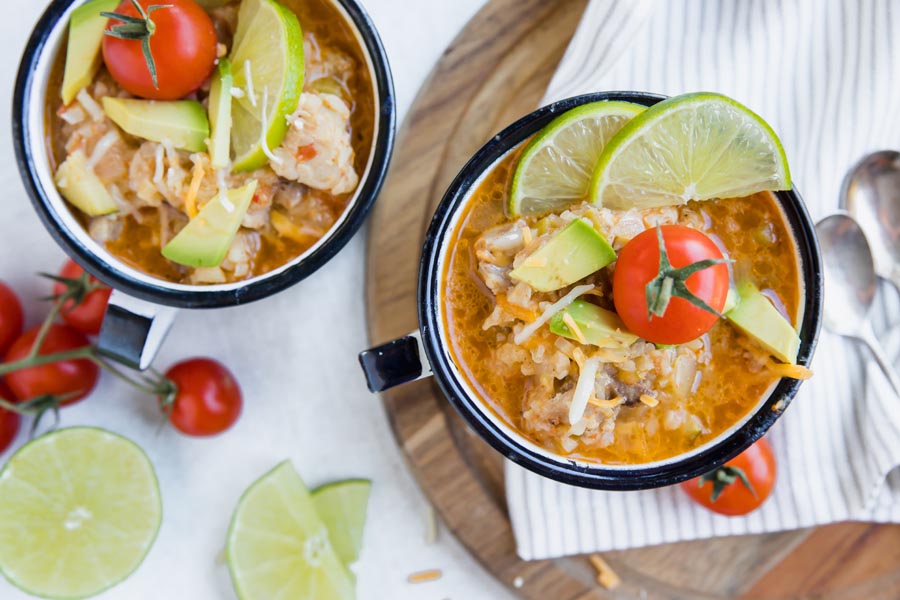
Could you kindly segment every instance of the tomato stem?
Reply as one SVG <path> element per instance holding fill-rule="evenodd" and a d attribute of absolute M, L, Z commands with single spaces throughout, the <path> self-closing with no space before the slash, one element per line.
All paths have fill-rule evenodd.
<path fill-rule="evenodd" d="M 709 500 L 714 503 L 726 488 L 734 483 L 739 479 L 747 488 L 756 499 L 757 493 L 743 470 L 737 467 L 725 465 L 705 474 L 698 479 L 698 487 L 702 487 L 707 482 L 712 482 L 713 486 L 713 490 Z"/>
<path fill-rule="evenodd" d="M 702 299 L 691 292 L 686 283 L 687 279 L 693 274 L 716 265 L 730 263 L 729 259 L 710 259 L 698 261 L 681 268 L 674 268 L 670 263 L 661 227 L 657 225 L 656 229 L 659 247 L 659 266 L 657 276 L 646 284 L 645 291 L 648 310 L 648 320 L 654 316 L 662 317 L 673 297 L 681 298 L 703 310 L 722 318 L 722 314 L 710 306 Z"/>
<path fill-rule="evenodd" d="M 113 26 L 104 31 L 104 35 L 125 40 L 140 41 L 144 58 L 151 76 L 154 88 L 159 90 L 156 66 L 150 47 L 150 39 L 156 31 L 156 25 L 150 16 L 155 10 L 172 8 L 172 5 L 151 5 L 145 10 L 137 0 L 130 0 L 141 17 L 134 17 L 114 12 L 101 12 L 100 15 L 120 22 L 123 24 Z"/>

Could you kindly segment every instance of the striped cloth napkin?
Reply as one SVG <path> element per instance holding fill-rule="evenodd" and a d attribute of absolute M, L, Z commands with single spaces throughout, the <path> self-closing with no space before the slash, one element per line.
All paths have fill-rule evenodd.
<path fill-rule="evenodd" d="M 893 37 L 900 29 L 900 5 L 894 0 L 615 0 L 592 0 L 547 92 L 545 102 L 597 90 L 641 90 L 673 95 L 693 91 L 716 91 L 734 97 L 764 117 L 781 136 L 793 173 L 815 221 L 836 210 L 843 174 L 868 151 L 900 147 L 900 45 Z M 580 489 L 545 479 L 507 462 L 506 489 L 519 555 L 527 560 L 728 535 L 779 531 L 845 520 L 900 522 L 900 435 L 900 399 L 891 392 L 878 368 L 869 363 L 864 348 L 824 331 L 811 369 L 815 372 L 769 435 L 780 467 L 774 493 L 761 509 L 743 518 L 720 517 L 694 505 L 677 487 L 637 492 L 603 492 Z M 886 331 L 900 308 L 894 289 L 882 288 L 872 314 L 877 331 Z M 892 356 L 897 356 L 900 334 L 890 338 Z"/>

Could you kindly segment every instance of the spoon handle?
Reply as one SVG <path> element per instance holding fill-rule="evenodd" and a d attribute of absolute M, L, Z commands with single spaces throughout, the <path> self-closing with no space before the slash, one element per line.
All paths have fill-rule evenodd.
<path fill-rule="evenodd" d="M 891 360 L 887 355 L 871 328 L 871 324 L 867 323 L 860 333 L 860 339 L 866 343 L 876 361 L 879 365 L 892 387 L 895 393 L 900 397 L 900 377 L 894 367 Z"/>

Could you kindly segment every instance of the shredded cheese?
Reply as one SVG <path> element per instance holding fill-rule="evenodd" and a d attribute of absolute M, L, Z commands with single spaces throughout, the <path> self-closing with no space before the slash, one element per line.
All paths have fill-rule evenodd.
<path fill-rule="evenodd" d="M 75 105 L 73 105 L 59 113 L 60 118 L 68 124 L 78 124 L 84 121 L 88 117 L 82 107 Z"/>
<path fill-rule="evenodd" d="M 810 369 L 801 365 L 782 363 L 776 363 L 772 362 L 769 366 L 770 371 L 779 376 L 801 380 L 806 380 L 812 377 L 813 373 Z"/>
<path fill-rule="evenodd" d="M 619 576 L 615 573 L 607 562 L 599 554 L 592 554 L 589 559 L 597 574 L 596 579 L 599 585 L 606 589 L 615 589 L 621 582 Z"/>
<path fill-rule="evenodd" d="M 569 330 L 582 345 L 587 343 L 582 331 L 573 318 L 569 313 L 565 313 L 562 320 Z"/>
<path fill-rule="evenodd" d="M 442 575 L 442 571 L 438 569 L 429 570 L 413 573 L 408 576 L 407 581 L 410 583 L 421 583 L 433 581 L 440 579 Z"/>
<path fill-rule="evenodd" d="M 596 357 L 591 357 L 586 360 L 580 371 L 576 385 L 569 408 L 569 424 L 574 425 L 580 421 L 583 416 L 590 398 L 593 394 L 596 382 L 596 375 L 600 365 L 600 360 Z"/>
<path fill-rule="evenodd" d="M 533 237 L 530 227 L 525 224 L 522 231 L 522 235 L 524 244 L 527 245 L 532 241 Z"/>
<path fill-rule="evenodd" d="M 595 288 L 592 284 L 586 284 L 584 285 L 576 286 L 565 295 L 547 308 L 536 320 L 523 327 L 514 337 L 515 344 L 520 345 L 551 319 L 557 313 L 568 306 L 581 295 Z"/>
<path fill-rule="evenodd" d="M 233 86 L 230 91 L 232 97 L 235 98 L 243 98 L 245 95 L 244 90 L 239 87 Z"/>
<path fill-rule="evenodd" d="M 114 128 L 98 140 L 94 147 L 91 155 L 86 164 L 89 169 L 93 170 L 94 168 L 110 148 L 118 141 L 119 137 L 117 132 Z"/>
<path fill-rule="evenodd" d="M 152 182 L 158 186 L 163 183 L 164 172 L 165 168 L 164 160 L 165 158 L 164 153 L 164 149 L 162 145 L 157 145 L 155 149 L 155 169 Z"/>
<path fill-rule="evenodd" d="M 85 88 L 82 88 L 75 97 L 81 105 L 94 121 L 100 121 L 104 118 L 105 114 L 102 108 L 88 93 Z"/>
<path fill-rule="evenodd" d="M 439 529 L 438 526 L 436 512 L 433 506 L 429 505 L 426 510 L 426 528 L 425 543 L 428 545 L 432 545 L 437 542 Z"/>
<path fill-rule="evenodd" d="M 252 76 L 251 65 L 249 60 L 245 60 L 243 67 L 246 81 L 246 93 L 252 107 L 257 108 L 257 103 Z"/>
<path fill-rule="evenodd" d="M 548 260 L 546 256 L 540 256 L 532 255 L 523 261 L 522 266 L 527 267 L 541 268 L 547 265 Z"/>
<path fill-rule="evenodd" d="M 205 174 L 202 164 L 198 161 L 194 165 L 192 177 L 185 199 L 185 209 L 190 219 L 194 218 L 198 212 L 196 201 L 200 186 Z"/>
<path fill-rule="evenodd" d="M 276 164 L 282 164 L 282 159 L 276 156 L 269 147 L 267 138 L 268 124 L 267 105 L 268 107 L 268 90 L 267 86 L 264 86 L 263 91 L 261 113 L 261 131 L 260 142 L 261 148 L 266 157 L 272 162 Z"/>
<path fill-rule="evenodd" d="M 625 400 L 621 395 L 611 399 L 599 399 L 592 395 L 588 401 L 588 403 L 602 409 L 610 409 L 615 408 L 623 404 Z"/>
<path fill-rule="evenodd" d="M 654 407 L 659 404 L 659 400 L 655 397 L 646 394 L 642 394 L 639 399 L 644 404 L 650 407 Z"/>

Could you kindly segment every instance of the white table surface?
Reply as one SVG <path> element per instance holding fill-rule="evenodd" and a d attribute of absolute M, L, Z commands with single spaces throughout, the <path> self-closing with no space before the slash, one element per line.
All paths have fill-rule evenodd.
<path fill-rule="evenodd" d="M 232 430 L 215 439 L 190 439 L 168 428 L 157 436 L 158 416 L 154 401 L 105 376 L 91 398 L 63 411 L 63 425 L 86 424 L 105 427 L 132 438 L 146 450 L 157 469 L 164 501 L 164 521 L 158 538 L 146 561 L 130 579 L 101 596 L 109 600 L 206 600 L 234 598 L 226 567 L 217 561 L 235 503 L 243 489 L 278 462 L 289 457 L 310 486 L 342 478 L 365 477 L 374 481 L 362 556 L 357 566 L 360 599 L 472 600 L 511 598 L 444 529 L 436 544 L 426 545 L 426 501 L 409 473 L 391 433 L 381 403 L 366 390 L 356 354 L 367 345 L 364 311 L 364 267 L 365 233 L 361 231 L 332 263 L 302 283 L 272 298 L 237 308 L 212 311 L 183 311 L 155 364 L 162 368 L 184 357 L 206 355 L 220 359 L 238 375 L 246 399 L 243 416 Z M 47 308 L 36 299 L 48 293 L 48 284 L 32 274 L 38 271 L 56 271 L 65 257 L 41 225 L 26 196 L 15 165 L 8 118 L 17 63 L 29 33 L 45 4 L 39 0 L 6 0 L 0 26 L 0 88 L 8 91 L 0 96 L 0 187 L 3 191 L 0 224 L 0 277 L 15 286 L 26 304 L 29 325 L 37 324 Z M 435 60 L 484 0 L 365 0 L 392 62 L 401 121 Z M 414 585 L 405 582 L 409 573 L 434 567 L 444 571 L 440 581 Z M 0 599 L 20 600 L 28 597 L 0 580 Z"/>

